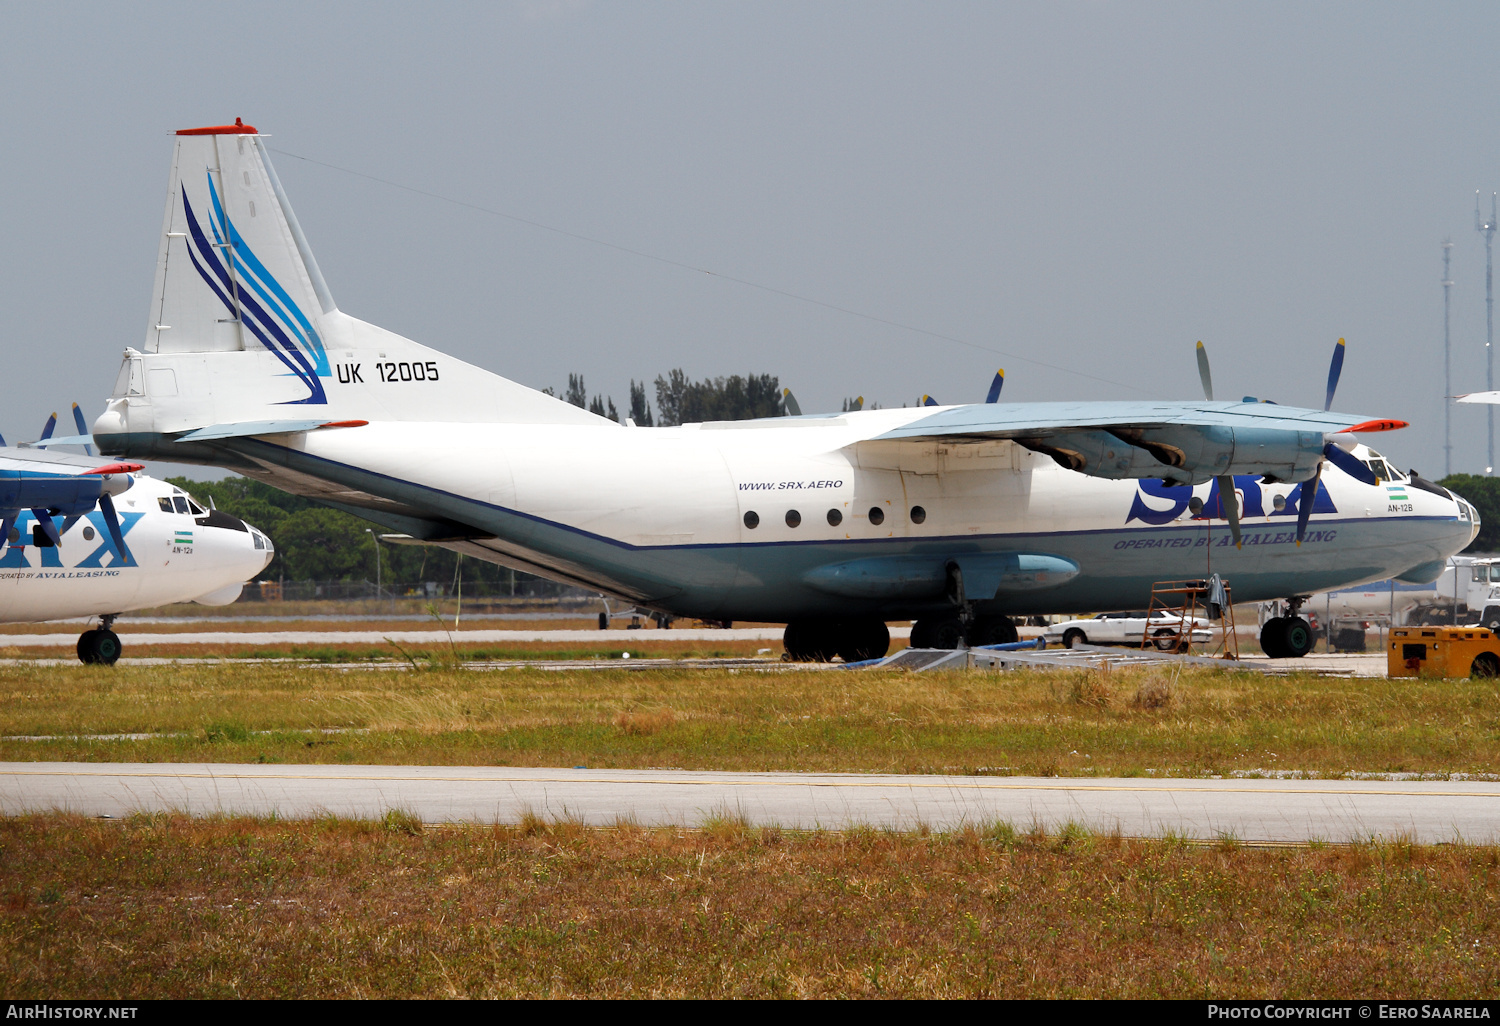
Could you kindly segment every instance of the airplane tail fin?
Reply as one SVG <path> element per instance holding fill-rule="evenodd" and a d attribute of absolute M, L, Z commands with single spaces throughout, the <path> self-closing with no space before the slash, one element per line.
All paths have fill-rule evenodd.
<path fill-rule="evenodd" d="M 156 353 L 241 351 L 262 348 L 272 352 L 309 391 L 308 402 L 319 403 L 330 367 L 325 344 L 313 322 L 337 308 L 255 129 L 236 118 L 235 124 L 177 132 L 164 226 L 158 257 L 145 352 Z"/>
<path fill-rule="evenodd" d="M 238 118 L 233 124 L 177 132 L 146 336 L 142 350 L 128 349 L 110 404 L 95 425 L 95 435 L 117 436 L 177 434 L 212 428 L 222 435 L 227 427 L 317 421 L 456 421 L 484 419 L 530 423 L 608 425 L 605 419 L 339 311 L 271 163 L 265 139 Z"/>

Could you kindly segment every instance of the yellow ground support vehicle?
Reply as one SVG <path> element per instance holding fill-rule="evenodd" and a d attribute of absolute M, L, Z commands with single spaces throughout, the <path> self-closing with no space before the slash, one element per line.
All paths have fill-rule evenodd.
<path fill-rule="evenodd" d="M 1500 676 L 1500 636 L 1483 627 L 1418 627 L 1394 628 L 1388 636 L 1388 677 L 1452 678 Z"/>

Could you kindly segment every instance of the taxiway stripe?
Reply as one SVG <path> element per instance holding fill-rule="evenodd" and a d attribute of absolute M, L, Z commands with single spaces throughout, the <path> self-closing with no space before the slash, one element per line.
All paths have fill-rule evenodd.
<path fill-rule="evenodd" d="M 884 781 L 662 779 L 626 778 L 483 776 L 408 776 L 353 774 L 305 774 L 277 773 L 235 774 L 149 772 L 37 771 L 2 769 L 0 776 L 124 777 L 232 780 L 285 780 L 429 782 L 612 784 L 743 787 L 762 786 L 841 788 L 878 788 L 1119 792 L 1220 794 L 1227 793 L 1416 797 L 1435 798 L 1500 798 L 1500 792 L 1437 792 L 1421 790 L 1378 790 L 1343 788 L 1306 788 L 1218 786 L 1218 782 L 1205 781 L 1197 787 L 1046 784 L 1020 783 L 1010 784 L 955 781 L 927 783 Z"/>

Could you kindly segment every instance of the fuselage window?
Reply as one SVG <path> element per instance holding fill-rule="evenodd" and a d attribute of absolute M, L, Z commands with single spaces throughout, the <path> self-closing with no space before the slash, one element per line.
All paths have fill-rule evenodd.
<path fill-rule="evenodd" d="M 796 510 L 788 510 L 785 516 L 785 521 L 788 527 L 795 528 L 799 526 L 801 522 L 800 512 Z"/>
<path fill-rule="evenodd" d="M 831 508 L 827 514 L 827 521 L 830 526 L 839 526 L 842 521 L 842 512 L 836 508 Z"/>
<path fill-rule="evenodd" d="M 920 524 L 924 523 L 927 515 L 924 507 L 919 505 L 911 507 L 910 516 L 912 523 L 916 524 Z"/>
<path fill-rule="evenodd" d="M 759 518 L 757 513 L 753 511 L 747 511 L 743 517 L 743 523 L 747 529 L 755 529 L 759 523 Z"/>
<path fill-rule="evenodd" d="M 868 515 L 871 524 L 878 526 L 882 524 L 885 516 L 883 510 L 878 505 L 870 508 Z"/>
<path fill-rule="evenodd" d="M 85 541 L 92 541 L 95 537 L 95 530 L 90 526 L 85 526 L 82 531 L 82 535 Z"/>

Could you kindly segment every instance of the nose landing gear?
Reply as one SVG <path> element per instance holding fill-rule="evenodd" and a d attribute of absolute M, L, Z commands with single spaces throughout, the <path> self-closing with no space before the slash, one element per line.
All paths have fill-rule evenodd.
<path fill-rule="evenodd" d="M 76 649 L 78 657 L 83 664 L 96 665 L 113 665 L 122 654 L 122 645 L 120 639 L 111 629 L 118 614 L 107 614 L 100 617 L 100 627 L 86 631 L 79 637 Z"/>
<path fill-rule="evenodd" d="M 1261 626 L 1260 645 L 1269 658 L 1301 658 L 1310 652 L 1315 642 L 1315 636 L 1309 621 L 1298 614 L 1301 606 L 1309 596 L 1294 596 L 1288 599 L 1288 616 L 1274 617 Z"/>

